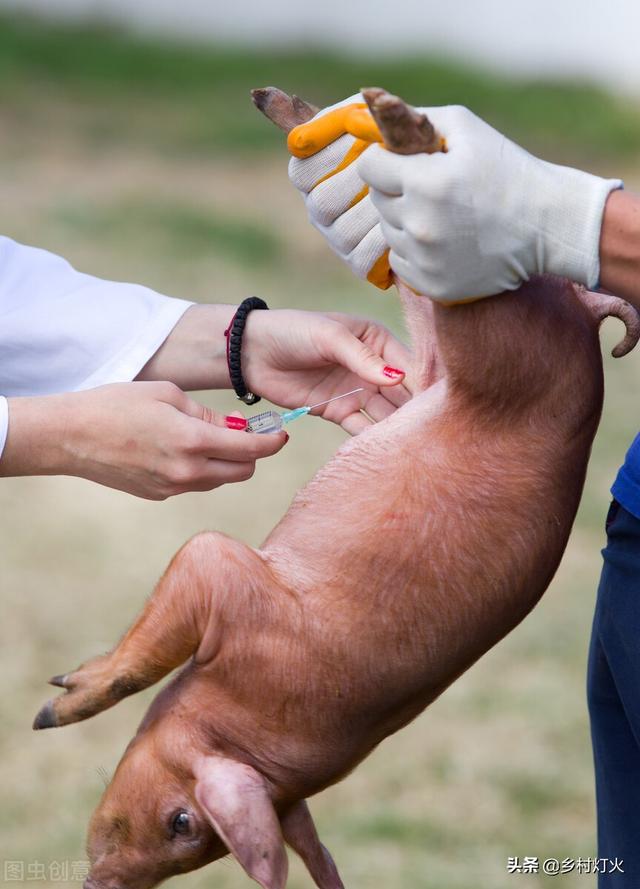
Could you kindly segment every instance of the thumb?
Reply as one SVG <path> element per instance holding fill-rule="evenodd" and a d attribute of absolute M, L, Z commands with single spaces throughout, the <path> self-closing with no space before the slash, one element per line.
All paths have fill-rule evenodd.
<path fill-rule="evenodd" d="M 329 358 L 337 364 L 344 366 L 362 379 L 378 386 L 389 386 L 399 384 L 405 377 L 405 371 L 388 365 L 385 360 L 368 345 L 360 340 L 347 329 L 343 327 L 341 335 L 334 337 L 331 342 Z"/>
<path fill-rule="evenodd" d="M 246 428 L 246 422 L 241 412 L 234 410 L 228 417 L 186 396 L 178 406 L 182 413 L 206 423 L 212 425 L 222 428 L 232 428 L 237 429 Z M 227 420 L 234 419 L 244 422 L 244 427 L 239 423 L 231 425 Z"/>

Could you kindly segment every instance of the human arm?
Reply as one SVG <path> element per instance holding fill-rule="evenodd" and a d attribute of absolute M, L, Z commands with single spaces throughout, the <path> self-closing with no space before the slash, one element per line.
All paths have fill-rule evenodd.
<path fill-rule="evenodd" d="M 370 144 L 353 164 L 339 166 L 329 150 L 342 139 L 365 137 L 358 114 L 343 116 L 345 135 L 338 129 L 332 132 L 317 119 L 300 127 L 301 137 L 317 149 L 315 155 L 290 161 L 290 176 L 299 188 L 309 184 L 311 162 L 319 182 L 306 195 L 309 214 L 333 246 L 350 263 L 357 250 L 351 244 L 374 224 L 370 210 L 360 212 L 361 201 L 353 202 L 353 191 L 362 184 L 375 211 L 393 270 L 416 290 L 447 303 L 517 288 L 532 275 L 551 272 L 597 288 L 600 282 L 599 244 L 605 203 L 612 192 L 621 187 L 621 181 L 604 179 L 534 158 L 463 107 L 422 108 L 445 141 L 446 152 L 405 156 L 389 153 L 379 144 Z M 349 229 L 351 253 L 345 254 L 343 231 Z M 327 134 L 336 140 L 328 145 Z"/>
<path fill-rule="evenodd" d="M 284 442 L 284 434 L 251 442 L 224 426 L 224 418 L 189 399 L 173 385 L 152 386 L 151 381 L 169 381 L 184 389 L 229 388 L 224 333 L 236 307 L 221 305 L 195 306 L 134 285 L 105 281 L 77 272 L 62 258 L 0 238 L 0 391 L 11 397 L 0 399 L 0 475 L 51 474 L 79 475 L 155 500 L 185 490 L 207 490 L 225 482 L 249 477 L 257 458 L 277 452 Z M 365 403 L 372 417 L 379 420 L 409 396 L 402 385 L 389 401 L 377 393 L 402 380 L 402 374 L 385 371 L 383 353 L 397 361 L 407 353 L 382 327 L 345 316 L 342 322 L 319 313 L 263 312 L 248 321 L 244 345 L 248 379 L 255 390 L 289 407 L 289 400 L 328 390 L 348 374 L 361 372 L 369 384 L 366 397 L 330 415 L 353 433 L 370 421 L 358 411 Z M 137 385 L 104 385 L 137 378 Z M 346 363 L 342 375 L 336 363 Z"/>
<path fill-rule="evenodd" d="M 610 196 L 605 206 L 600 245 L 601 284 L 604 289 L 625 298 L 640 311 L 640 197 L 624 191 L 615 191 Z"/>
<path fill-rule="evenodd" d="M 289 408 L 320 402 L 363 385 L 364 392 L 327 407 L 320 415 L 342 425 L 351 435 L 387 416 L 410 397 L 403 371 L 410 363 L 409 351 L 384 327 L 367 319 L 336 313 L 328 314 L 295 310 L 258 311 L 249 314 L 242 341 L 243 374 L 249 388 L 279 406 Z M 204 305 L 190 307 L 165 342 L 138 375 L 137 380 L 171 380 L 184 389 L 229 388 L 224 332 L 237 307 L 229 305 Z"/>
<path fill-rule="evenodd" d="M 0 474 L 7 475 L 57 471 L 75 474 L 80 463 L 62 461 L 65 435 L 79 441 L 80 420 L 75 407 L 105 404 L 101 394 L 104 384 L 130 381 L 166 338 L 191 303 L 158 294 L 148 288 L 122 282 L 107 281 L 76 271 L 66 260 L 47 251 L 0 237 L 0 396 L 0 423 Z M 107 427 L 107 414 L 88 410 L 82 448 L 104 454 L 113 431 Z M 147 393 L 147 413 L 156 407 L 151 393 Z M 134 417 L 132 432 L 139 433 L 139 420 Z M 149 463 L 154 463 L 157 454 L 148 452 Z M 124 476 L 120 488 L 130 484 Z M 123 405 L 122 417 L 129 416 Z M 139 405 L 138 417 L 145 414 Z"/>
<path fill-rule="evenodd" d="M 9 435 L 0 464 L 0 475 L 61 474 L 78 476 L 143 497 L 156 500 L 188 491 L 203 491 L 251 477 L 257 459 L 277 453 L 285 443 L 285 435 L 246 435 L 242 431 L 226 428 L 235 418 L 226 418 L 188 397 L 175 382 L 186 388 L 227 388 L 229 383 L 224 347 L 219 358 L 214 331 L 224 343 L 223 331 L 216 322 L 227 323 L 235 307 L 194 306 L 186 313 L 161 348 L 145 366 L 134 383 L 111 384 L 80 392 L 9 399 Z M 284 310 L 280 312 L 253 312 L 248 321 L 244 337 L 245 378 L 253 390 L 265 392 L 273 402 L 288 407 L 321 401 L 362 385 L 362 375 L 380 379 L 380 385 L 369 384 L 365 391 L 328 407 L 324 414 L 353 434 L 390 414 L 410 396 L 401 381 L 404 375 L 384 362 L 407 363 L 407 351 L 385 328 L 361 318 Z"/>
<path fill-rule="evenodd" d="M 141 286 L 99 279 L 76 271 L 67 261 L 50 253 L 0 238 L 0 393 L 7 396 L 38 395 L 89 389 L 111 382 L 168 380 L 184 390 L 229 388 L 225 333 L 237 307 L 224 304 L 195 305 L 188 301 L 168 297 Z M 382 351 L 377 355 L 372 348 L 382 342 L 373 323 L 312 312 L 280 310 L 252 312 L 243 339 L 243 354 L 255 391 L 278 404 L 290 407 L 279 373 L 286 372 L 292 398 L 308 393 L 312 385 L 339 365 L 358 375 L 373 388 L 385 388 L 398 383 L 404 375 L 388 373 Z M 406 352 L 398 344 L 394 354 L 406 360 Z M 384 330 L 383 341 L 390 342 L 390 334 Z M 274 375 L 280 380 L 273 389 Z M 270 367 L 271 357 L 277 365 Z"/>
<path fill-rule="evenodd" d="M 9 421 L 8 436 L 0 464 L 0 476 L 49 475 L 77 476 L 147 499 L 158 500 L 189 491 L 208 491 L 227 483 L 243 481 L 251 477 L 258 459 L 277 453 L 286 442 L 286 434 L 252 435 L 230 427 L 237 416 L 225 417 L 194 401 L 173 384 L 166 382 L 135 382 L 111 384 L 80 392 L 9 399 Z"/>

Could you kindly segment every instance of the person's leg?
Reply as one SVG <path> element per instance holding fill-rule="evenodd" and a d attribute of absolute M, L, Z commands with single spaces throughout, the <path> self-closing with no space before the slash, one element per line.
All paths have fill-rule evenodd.
<path fill-rule="evenodd" d="M 600 873 L 598 889 L 637 889 L 640 883 L 640 521 L 614 502 L 610 509 L 607 524 L 608 538 L 594 619 L 588 666 L 588 694 L 596 783 L 598 830 L 598 858 L 622 861 L 623 872 Z"/>

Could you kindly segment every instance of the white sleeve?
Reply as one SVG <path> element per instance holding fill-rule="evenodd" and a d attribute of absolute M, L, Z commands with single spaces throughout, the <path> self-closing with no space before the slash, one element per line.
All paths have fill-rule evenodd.
<path fill-rule="evenodd" d="M 184 313 L 194 303 L 161 295 L 143 286 L 102 280 L 77 271 L 65 260 L 44 250 L 22 245 L 0 236 L 0 396 L 35 395 L 86 389 L 112 382 L 132 380 L 161 345 Z M 0 397 L 0 456 L 7 433 L 7 402 Z"/>

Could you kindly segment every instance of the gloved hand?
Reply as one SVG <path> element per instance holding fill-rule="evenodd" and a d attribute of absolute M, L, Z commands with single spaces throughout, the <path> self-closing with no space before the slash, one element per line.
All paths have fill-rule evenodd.
<path fill-rule="evenodd" d="M 292 157 L 289 164 L 289 178 L 296 188 L 302 192 L 311 223 L 323 234 L 334 251 L 347 263 L 357 276 L 384 288 L 389 286 L 388 246 L 382 233 L 379 214 L 373 205 L 366 185 L 361 178 L 355 161 L 370 147 L 373 139 L 380 137 L 360 93 L 323 110 L 313 119 L 314 123 L 302 125 L 291 133 L 289 145 L 298 156 Z M 297 131 L 310 136 L 309 140 L 301 139 L 295 145 Z M 347 131 L 357 129 L 358 139 Z"/>
<path fill-rule="evenodd" d="M 452 302 L 515 289 L 535 273 L 552 272 L 596 288 L 599 275 L 599 241 L 604 205 L 611 190 L 622 187 L 620 180 L 605 180 L 583 172 L 541 161 L 514 144 L 464 107 L 452 106 L 423 109 L 446 142 L 446 154 L 399 156 L 375 145 L 359 151 L 360 159 L 332 176 L 332 172 L 355 142 L 345 134 L 307 160 L 292 160 L 289 174 L 296 185 L 306 191 L 309 216 L 335 249 L 360 276 L 372 280 L 371 270 L 377 266 L 384 274 L 385 250 L 391 246 L 389 258 L 393 270 L 414 289 L 442 301 Z M 344 130 L 367 138 L 360 118 L 344 115 Z M 347 210 L 362 184 L 371 186 L 371 193 Z M 330 176 L 314 189 L 314 176 L 320 177 Z M 360 98 L 355 96 L 336 107 L 342 107 Z"/>
<path fill-rule="evenodd" d="M 413 288 L 440 301 L 454 301 L 516 289 L 533 274 L 554 273 L 595 289 L 599 280 L 599 240 L 605 203 L 612 190 L 622 187 L 622 181 L 603 179 L 584 172 L 540 160 L 517 146 L 463 106 L 422 109 L 446 141 L 447 153 L 400 156 L 373 145 L 358 164 L 358 172 L 371 189 L 370 200 L 381 216 L 383 236 L 391 248 L 390 263 L 394 271 Z"/>

